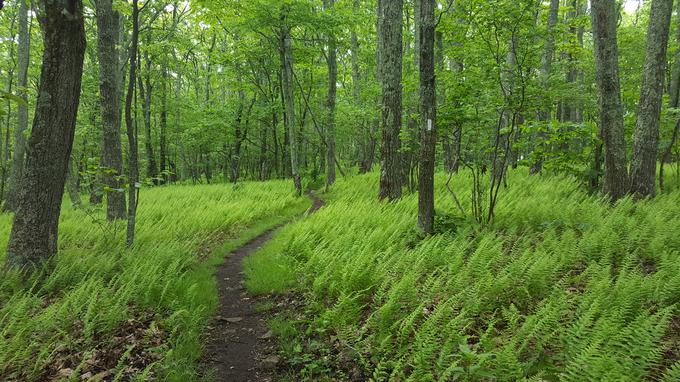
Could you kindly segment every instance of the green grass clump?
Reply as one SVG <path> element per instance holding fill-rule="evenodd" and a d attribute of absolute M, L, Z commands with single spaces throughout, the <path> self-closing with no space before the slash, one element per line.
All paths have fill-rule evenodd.
<path fill-rule="evenodd" d="M 270 244 L 257 253 L 246 268 L 249 285 L 259 292 L 295 290 L 306 294 L 309 324 L 306 333 L 323 334 L 337 348 L 353 349 L 366 377 L 376 381 L 527 381 L 677 381 L 680 364 L 680 239 L 680 192 L 676 189 L 649 201 L 637 202 L 625 199 L 614 205 L 585 192 L 574 178 L 555 176 L 531 177 L 515 171 L 509 174 L 509 188 L 502 190 L 494 224 L 484 228 L 462 217 L 447 220 L 446 231 L 424 239 L 416 233 L 417 195 L 410 195 L 395 203 L 377 203 L 378 174 L 369 174 L 338 182 L 328 197 L 329 204 L 314 215 L 284 228 Z M 439 175 L 436 181 L 436 205 L 441 216 L 460 216 L 444 186 L 445 176 Z M 452 184 L 463 204 L 469 207 L 471 176 L 461 172 Z M 279 280 L 266 285 L 265 279 Z"/>
<path fill-rule="evenodd" d="M 195 379 L 196 364 L 201 352 L 200 335 L 218 304 L 213 266 L 221 261 L 228 250 L 303 211 L 311 204 L 306 198 L 295 198 L 288 181 L 273 181 L 264 183 L 245 183 L 237 185 L 168 186 L 144 190 L 141 195 L 135 246 L 129 249 L 124 246 L 125 222 L 113 225 L 103 222 L 94 223 L 93 218 L 103 219 L 102 212 L 92 213 L 64 206 L 60 226 L 59 252 L 52 269 L 47 275 L 36 275 L 24 283 L 16 273 L 6 274 L 0 282 L 0 380 L 39 381 L 72 362 L 84 366 L 92 356 L 117 347 L 115 335 L 141 319 L 149 339 L 161 331 L 163 341 L 154 348 L 156 362 L 150 368 L 131 373 L 140 381 L 153 376 L 166 380 L 183 381 Z M 0 218 L 0 248 L 5 248 L 11 225 L 11 217 L 3 214 Z M 135 350 L 122 348 L 114 360 L 122 371 L 131 363 L 128 359 Z M 0 263 L 4 263 L 3 250 Z"/>

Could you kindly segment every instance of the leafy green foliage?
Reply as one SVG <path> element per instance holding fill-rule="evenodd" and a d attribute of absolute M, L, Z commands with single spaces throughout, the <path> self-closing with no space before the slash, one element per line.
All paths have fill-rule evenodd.
<path fill-rule="evenodd" d="M 64 353 L 83 357 L 83 364 L 88 354 L 96 349 L 106 349 L 113 337 L 127 321 L 149 311 L 155 322 L 147 330 L 162 330 L 168 337 L 164 347 L 156 349 L 159 361 L 147 370 L 139 370 L 139 376 L 151 373 L 157 378 L 176 381 L 184 381 L 195 378 L 197 360 L 201 352 L 199 337 L 217 305 L 215 280 L 212 276 L 212 266 L 220 261 L 230 247 L 220 247 L 221 241 L 236 237 L 238 242 L 252 237 L 281 220 L 306 208 L 309 202 L 294 197 L 287 182 L 275 181 L 267 183 L 245 183 L 236 188 L 230 185 L 198 186 L 177 186 L 151 189 L 143 193 L 145 202 L 140 209 L 138 239 L 133 248 L 126 249 L 122 236 L 103 235 L 96 225 L 91 224 L 86 211 L 72 209 L 65 205 L 60 226 L 60 251 L 50 272 L 36 275 L 24 283 L 17 273 L 4 274 L 0 283 L 0 380 L 44 381 L 63 359 Z M 0 219 L 1 240 L 7 240 L 12 218 L 4 214 Z M 124 359 L 132 350 L 124 349 L 114 364 L 118 377 L 129 362 Z M 203 248 L 216 248 L 215 252 L 202 253 Z"/>
<path fill-rule="evenodd" d="M 582 191 L 574 177 L 530 177 L 517 171 L 509 174 L 509 188 L 504 191 L 494 226 L 485 227 L 457 222 L 455 231 L 448 230 L 415 243 L 408 233 L 415 222 L 416 196 L 410 196 L 397 203 L 379 204 L 375 202 L 377 174 L 369 174 L 338 183 L 329 197 L 329 204 L 314 215 L 283 229 L 271 244 L 256 255 L 246 270 L 250 282 L 265 276 L 287 278 L 286 288 L 304 292 L 308 302 L 308 332 L 321 332 L 341 348 L 359 349 L 355 360 L 372 380 L 435 381 L 603 380 L 636 381 L 657 377 L 672 381 L 678 370 L 663 354 L 678 348 L 677 330 L 680 263 L 677 258 L 680 242 L 674 228 L 679 225 L 678 191 L 638 204 L 626 199 L 613 206 Z M 437 177 L 437 199 L 443 212 L 456 216 L 458 211 L 444 189 L 444 176 Z M 469 199 L 469 174 L 463 171 L 452 183 L 465 205 Z"/>

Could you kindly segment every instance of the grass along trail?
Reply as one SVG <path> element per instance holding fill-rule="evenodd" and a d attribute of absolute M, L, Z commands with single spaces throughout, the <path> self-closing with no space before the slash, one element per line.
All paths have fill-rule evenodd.
<path fill-rule="evenodd" d="M 267 329 L 265 323 L 266 313 L 256 310 L 256 300 L 248 293 L 244 285 L 243 260 L 268 242 L 279 227 L 274 227 L 234 250 L 218 268 L 217 273 L 219 299 L 220 303 L 217 315 L 209 328 L 204 356 L 204 368 L 208 380 L 238 382 L 264 382 L 272 380 L 271 374 L 279 362 L 271 334 Z M 307 213 L 313 213 L 325 204 L 322 200 L 310 193 L 309 197 L 314 201 Z"/>

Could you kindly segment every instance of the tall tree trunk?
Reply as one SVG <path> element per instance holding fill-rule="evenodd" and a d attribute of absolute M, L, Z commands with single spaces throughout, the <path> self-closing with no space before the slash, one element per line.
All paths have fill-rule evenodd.
<path fill-rule="evenodd" d="M 44 53 L 34 119 L 31 134 L 28 142 L 26 168 L 19 189 L 14 220 L 10 236 L 6 260 L 9 267 L 38 267 L 40 263 L 52 257 L 57 252 L 58 225 L 68 165 L 72 147 L 79 101 L 85 49 L 84 17 L 81 0 L 57 0 L 43 3 L 42 13 L 43 18 Z"/>
<path fill-rule="evenodd" d="M 273 167 L 276 172 L 278 177 L 282 177 L 282 173 L 279 166 L 279 145 L 277 133 L 278 127 L 278 112 L 273 107 L 272 112 L 272 140 L 274 152 L 273 155 Z"/>
<path fill-rule="evenodd" d="M 550 5 L 547 26 L 547 37 L 545 41 L 543 55 L 541 61 L 540 76 L 539 74 L 541 84 L 544 89 L 548 89 L 555 46 L 555 41 L 554 30 L 557 23 L 559 11 L 560 0 L 551 0 Z M 538 135 L 539 144 L 535 146 L 532 161 L 530 168 L 530 174 L 539 174 L 542 170 L 544 157 L 543 156 L 543 143 L 547 134 L 544 132 L 539 132 Z M 552 107 L 552 103 L 547 96 L 548 102 L 538 114 L 541 129 L 547 129 L 551 119 Z"/>
<path fill-rule="evenodd" d="M 401 86 L 402 68 L 402 52 L 403 0 L 382 0 L 380 12 L 380 35 L 379 40 L 383 46 L 379 46 L 382 83 L 382 132 L 381 167 L 379 199 L 397 200 L 402 196 L 401 149 L 400 133 L 402 117 L 402 90 Z"/>
<path fill-rule="evenodd" d="M 337 57 L 336 38 L 332 31 L 328 38 L 328 55 L 327 59 L 328 71 L 328 91 L 326 104 L 327 108 L 326 135 L 327 151 L 326 149 L 327 159 L 327 174 L 326 185 L 329 186 L 336 182 L 336 166 L 335 162 L 336 152 L 335 127 L 336 100 L 337 86 Z M 334 0 L 324 0 L 324 6 L 326 10 L 332 12 L 334 5 Z"/>
<path fill-rule="evenodd" d="M 669 107 L 673 108 L 677 108 L 680 103 L 680 48 L 675 53 L 674 61 L 672 69 L 670 84 L 669 95 Z M 676 20 L 676 36 L 675 34 L 676 43 L 680 43 L 680 17 L 677 17 Z M 680 15 L 680 1 L 675 1 L 676 10 L 676 14 Z"/>
<path fill-rule="evenodd" d="M 66 188 L 70 199 L 72 204 L 75 208 L 79 208 L 82 204 L 79 187 L 79 176 L 78 167 L 74 166 L 75 158 L 72 154 L 72 157 L 69 161 L 68 165 L 67 174 Z"/>
<path fill-rule="evenodd" d="M 670 89 L 669 108 L 678 108 L 680 105 L 680 50 L 676 50 L 674 63 L 672 68 Z M 664 189 L 664 165 L 670 162 L 673 148 L 677 141 L 680 130 L 680 118 L 675 125 L 669 145 L 665 148 L 660 161 L 659 178 L 659 187 L 662 192 Z M 680 43 L 680 16 L 676 18 L 676 43 Z M 675 2 L 677 15 L 680 15 L 680 0 Z"/>
<path fill-rule="evenodd" d="M 163 53 L 163 57 L 161 65 L 161 99 L 160 122 L 159 153 L 161 182 L 165 184 L 168 180 L 167 155 L 167 93 L 168 71 L 168 63 L 167 54 Z"/>
<path fill-rule="evenodd" d="M 145 70 L 144 76 L 138 76 L 138 84 L 142 101 L 145 138 L 145 149 L 147 160 L 147 176 L 152 179 L 153 183 L 157 186 L 158 182 L 158 171 L 153 146 L 151 131 L 151 104 L 152 96 L 151 73 L 151 68 L 152 64 L 147 51 L 145 48 L 143 56 L 144 56 Z M 146 46 L 148 47 L 151 43 L 151 35 L 149 32 L 146 37 Z"/>
<path fill-rule="evenodd" d="M 5 124 L 4 148 L 0 146 L 0 163 L 2 163 L 0 177 L 0 204 L 4 200 L 7 175 L 7 167 L 10 161 L 10 135 L 12 116 L 11 110 L 12 104 L 11 100 L 8 99 L 6 103 L 7 106 Z M 14 78 L 14 71 L 16 66 L 13 65 L 7 72 L 7 93 L 11 94 L 13 90 Z M 13 43 L 10 47 L 10 51 L 9 56 L 11 61 L 14 61 L 15 51 Z M 14 24 L 17 18 L 13 16 L 11 23 L 10 29 L 14 31 Z M 11 37 L 12 41 L 16 38 L 16 34 L 12 33 Z"/>
<path fill-rule="evenodd" d="M 453 168 L 455 163 L 454 157 L 452 149 L 451 138 L 448 134 L 442 132 L 441 137 L 442 142 L 443 160 L 444 170 L 447 172 L 453 172 Z M 439 73 L 438 75 L 443 74 L 444 68 L 444 53 L 443 34 L 440 30 L 435 32 L 436 54 L 435 58 L 436 60 L 436 69 Z M 438 98 L 437 102 L 440 106 L 445 104 L 446 100 L 446 88 L 442 86 L 437 88 Z"/>
<path fill-rule="evenodd" d="M 647 37 L 646 57 L 644 67 L 637 123 L 633 138 L 633 154 L 631 162 L 631 186 L 630 191 L 637 197 L 649 197 L 655 195 L 656 164 L 658 155 L 659 127 L 662 99 L 664 90 L 663 86 L 665 74 L 666 57 L 673 0 L 652 0 Z"/>
<path fill-rule="evenodd" d="M 119 24 L 120 16 L 118 12 L 113 10 L 113 0 L 96 0 L 97 14 L 99 76 L 100 100 L 103 131 L 103 139 L 101 164 L 105 169 L 103 177 L 106 199 L 108 220 L 126 219 L 125 193 L 121 191 L 123 182 L 119 179 L 123 175 L 122 161 L 122 152 L 120 134 L 121 121 L 120 110 L 120 84 L 118 47 L 120 26 Z"/>
<path fill-rule="evenodd" d="M 30 32 L 28 26 L 28 9 L 27 0 L 19 0 L 18 21 L 18 60 L 17 75 L 18 96 L 25 102 L 19 104 L 17 110 L 17 126 L 15 130 L 15 141 L 11 175 L 10 176 L 9 192 L 4 207 L 7 210 L 16 211 L 24 169 L 24 159 L 26 152 L 26 140 L 24 134 L 28 126 L 28 118 L 27 95 L 25 90 L 27 86 L 27 75 L 29 63 L 30 45 Z"/>
<path fill-rule="evenodd" d="M 364 128 L 365 133 L 364 141 L 360 143 L 362 144 L 361 152 L 359 172 L 365 173 L 371 170 L 373 163 L 376 141 L 375 134 L 379 128 L 379 123 L 377 119 L 373 122 L 364 120 L 359 121 Z M 352 95 L 354 103 L 357 107 L 361 107 L 361 70 L 359 58 L 359 52 L 360 46 L 356 27 L 352 29 L 351 38 L 351 56 L 352 78 Z M 354 0 L 353 5 L 353 12 L 358 15 L 361 4 L 359 0 Z"/>
<path fill-rule="evenodd" d="M 128 142 L 128 178 L 129 182 L 128 187 L 128 218 L 126 240 L 127 246 L 132 246 L 135 238 L 136 216 L 138 200 L 139 179 L 137 129 L 133 123 L 132 108 L 132 103 L 135 91 L 135 84 L 137 73 L 137 59 L 139 28 L 139 17 L 138 0 L 132 0 L 132 38 L 130 50 L 129 70 L 127 92 L 125 102 L 125 119 Z"/>
<path fill-rule="evenodd" d="M 591 0 L 592 7 L 591 11 L 593 30 L 594 46 L 596 62 L 597 82 L 599 89 L 600 127 L 605 149 L 605 161 L 604 192 L 613 200 L 618 200 L 626 194 L 628 189 L 628 178 L 623 112 L 621 101 L 619 76 L 617 34 L 618 7 L 616 0 Z"/>
<path fill-rule="evenodd" d="M 280 37 L 282 69 L 282 90 L 285 109 L 284 124 L 288 134 L 288 139 L 290 147 L 290 154 L 291 172 L 297 194 L 301 196 L 302 190 L 302 186 L 298 166 L 298 142 L 297 129 L 295 119 L 293 75 L 294 76 L 292 48 L 291 29 L 287 24 L 286 15 L 288 11 L 284 5 L 281 18 L 282 25 L 280 31 Z"/>
<path fill-rule="evenodd" d="M 234 124 L 234 145 L 231 151 L 230 164 L 231 169 L 229 178 L 231 183 L 237 183 L 239 172 L 239 159 L 242 140 L 242 127 L 243 113 L 245 105 L 245 90 L 241 88 L 238 92 L 238 96 L 239 102 L 237 110 L 236 117 Z M 242 78 L 239 65 L 237 63 L 236 67 L 238 82 L 242 82 Z"/>
<path fill-rule="evenodd" d="M 435 28 L 434 16 L 435 8 L 435 0 L 420 0 L 419 25 L 419 34 L 420 49 L 419 53 L 420 90 L 420 121 L 421 148 L 419 169 L 418 204 L 418 225 L 426 234 L 434 234 L 434 177 L 436 136 L 436 103 L 434 50 Z"/>
<path fill-rule="evenodd" d="M 263 181 L 269 179 L 269 171 L 267 158 L 268 144 L 267 136 L 268 132 L 266 125 L 261 125 L 260 134 L 260 150 L 258 164 L 259 180 Z"/>

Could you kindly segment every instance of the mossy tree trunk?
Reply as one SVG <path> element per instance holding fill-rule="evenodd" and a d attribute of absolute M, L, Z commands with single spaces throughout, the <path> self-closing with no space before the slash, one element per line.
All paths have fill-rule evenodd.
<path fill-rule="evenodd" d="M 421 148 L 419 166 L 418 207 L 418 225 L 426 234 L 434 234 L 434 175 L 436 140 L 437 136 L 436 123 L 436 103 L 434 46 L 435 32 L 435 23 L 434 19 L 435 5 L 435 0 L 419 0 L 420 10 L 417 14 L 420 19 L 417 23 L 419 27 L 418 35 L 419 57 L 420 87 L 420 134 Z"/>
<path fill-rule="evenodd" d="M 57 250 L 58 226 L 64 189 L 72 147 L 80 95 L 84 56 L 86 44 L 82 4 L 81 0 L 55 0 L 42 3 L 43 17 L 42 22 L 44 41 L 44 52 L 34 120 L 30 137 L 28 141 L 26 166 L 18 195 L 13 224 L 8 245 L 7 264 L 11 267 L 36 267 L 53 256 Z"/>
<path fill-rule="evenodd" d="M 616 0 L 592 0 L 591 12 L 595 54 L 597 83 L 599 88 L 600 127 L 605 149 L 605 159 L 604 192 L 613 200 L 619 199 L 626 195 L 628 188 L 628 175 L 623 114 L 620 89 L 618 59 L 617 26 L 619 11 Z"/>
<path fill-rule="evenodd" d="M 27 78 L 30 55 L 30 32 L 28 26 L 28 9 L 27 0 L 19 0 L 18 21 L 18 45 L 17 76 L 18 95 L 24 102 L 19 104 L 17 110 L 17 125 L 15 131 L 15 142 L 9 186 L 9 192 L 4 207 L 7 210 L 16 211 L 24 169 L 26 150 L 26 140 L 24 134 L 28 126 L 28 110 L 26 89 L 27 85 Z"/>
<path fill-rule="evenodd" d="M 103 130 L 103 139 L 101 163 L 104 168 L 103 182 L 106 190 L 107 220 L 126 219 L 125 194 L 122 189 L 124 182 L 120 179 L 123 174 L 122 153 L 120 134 L 121 123 L 120 106 L 120 91 L 119 56 L 118 51 L 120 24 L 120 14 L 114 10 L 112 0 L 96 0 L 96 6 L 98 45 L 100 102 Z"/>
<path fill-rule="evenodd" d="M 403 47 L 402 43 L 403 13 L 403 0 L 381 0 L 379 14 L 379 61 L 382 90 L 382 131 L 381 164 L 379 199 L 395 200 L 402 197 L 402 173 L 400 133 L 402 121 L 402 65 Z"/>
<path fill-rule="evenodd" d="M 630 191 L 637 197 L 649 197 L 655 195 L 656 166 L 658 154 L 660 114 L 664 89 L 663 85 L 665 76 L 666 57 L 673 0 L 652 0 L 647 37 L 646 55 L 643 73 L 637 123 L 633 138 L 633 154 L 631 162 L 631 186 Z"/>

